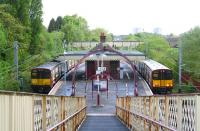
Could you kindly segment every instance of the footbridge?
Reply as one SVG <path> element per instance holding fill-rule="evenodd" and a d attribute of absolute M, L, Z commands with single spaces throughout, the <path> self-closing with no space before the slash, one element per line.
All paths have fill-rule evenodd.
<path fill-rule="evenodd" d="M 200 111 L 200 94 L 187 94 L 155 96 L 121 97 L 117 97 L 115 106 L 116 111 L 112 114 L 89 114 L 87 110 L 87 106 L 86 97 L 73 97 L 55 96 L 32 94 L 13 92 L 0 92 L 0 130 L 5 131 L 38 131 L 49 130 L 47 131 L 56 130 L 66 130 L 73 131 L 78 130 L 82 131 L 99 130 L 116 130 L 120 131 L 133 130 L 139 131 L 144 130 L 161 131 L 165 130 L 176 131 L 200 131 Z M 101 108 L 100 106 L 95 108 Z"/>

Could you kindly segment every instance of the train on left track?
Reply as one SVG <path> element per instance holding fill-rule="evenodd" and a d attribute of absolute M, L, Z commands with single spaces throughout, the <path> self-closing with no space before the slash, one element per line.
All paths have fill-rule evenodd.
<path fill-rule="evenodd" d="M 67 61 L 66 63 L 59 61 L 53 60 L 55 61 L 48 62 L 42 65 L 32 68 L 31 73 L 31 86 L 34 92 L 41 93 L 48 93 L 52 88 L 64 74 L 67 69 L 65 69 L 65 63 L 67 66 Z"/>

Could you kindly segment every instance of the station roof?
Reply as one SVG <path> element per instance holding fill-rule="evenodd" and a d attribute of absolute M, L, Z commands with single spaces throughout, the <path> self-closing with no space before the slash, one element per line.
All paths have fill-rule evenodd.
<path fill-rule="evenodd" d="M 143 53 L 136 50 L 132 51 L 121 50 L 117 50 L 124 55 L 129 56 L 145 56 Z M 87 51 L 68 51 L 70 52 L 66 52 L 62 55 L 65 56 L 83 56 L 87 54 L 89 52 Z M 106 55 L 118 55 L 118 54 L 111 52 L 107 51 L 103 53 Z M 96 53 L 99 54 L 101 54 L 101 52 Z"/>
<path fill-rule="evenodd" d="M 60 55 L 59 59 L 68 60 L 79 60 L 90 51 L 72 51 L 66 52 L 62 55 Z M 116 50 L 118 51 L 122 54 L 125 55 L 129 59 L 133 61 L 134 60 L 143 60 L 145 59 L 145 55 L 143 53 L 136 50 L 131 51 L 121 50 Z M 104 54 L 107 57 L 102 58 L 105 60 L 119 60 L 123 59 L 122 57 L 115 53 L 107 51 L 105 51 Z M 88 57 L 87 56 L 86 60 L 97 60 L 97 56 L 96 55 L 92 55 Z M 99 53 L 95 53 L 97 54 L 101 54 L 101 52 L 97 52 Z"/>

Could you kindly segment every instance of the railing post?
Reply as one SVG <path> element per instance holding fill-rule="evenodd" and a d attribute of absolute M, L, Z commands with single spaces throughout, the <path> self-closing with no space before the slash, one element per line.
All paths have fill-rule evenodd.
<path fill-rule="evenodd" d="M 131 119 L 130 115 L 131 117 L 130 110 L 131 112 L 130 108 L 131 98 L 130 96 L 128 99 L 128 111 L 129 109 L 128 116 L 128 123 L 129 123 L 128 127 L 131 128 L 131 122 L 130 117 Z"/>
<path fill-rule="evenodd" d="M 125 123 L 125 111 L 122 111 L 122 119 Z M 124 99 L 126 98 L 122 98 L 122 108 L 125 108 L 124 103 Z"/>
<path fill-rule="evenodd" d="M 118 115 L 118 110 L 117 106 L 119 106 L 118 103 L 118 97 L 116 97 L 116 112 L 115 113 L 117 117 Z"/>
<path fill-rule="evenodd" d="M 146 98 L 148 97 L 143 97 L 144 105 L 144 114 L 146 117 L 147 112 L 146 114 Z M 144 131 L 146 130 L 146 122 L 147 121 L 143 120 L 144 124 Z"/>
<path fill-rule="evenodd" d="M 153 117 L 153 112 L 152 107 L 153 101 L 152 103 L 153 99 L 152 101 L 153 97 L 151 95 L 149 98 L 149 117 L 152 118 L 153 118 L 152 115 Z M 149 130 L 151 131 L 151 125 L 150 123 Z"/>
<path fill-rule="evenodd" d="M 65 97 L 61 96 L 61 120 L 64 120 L 65 118 Z M 61 131 L 65 131 L 65 124 L 63 124 L 62 128 L 61 126 Z"/>
<path fill-rule="evenodd" d="M 155 100 L 154 98 L 155 102 L 155 109 L 156 107 L 155 114 L 155 120 L 158 121 L 159 121 L 159 101 L 158 96 L 155 96 Z M 156 124 L 155 129 L 156 127 L 155 131 L 158 131 L 158 126 Z"/>
<path fill-rule="evenodd" d="M 200 111 L 199 113 L 200 109 L 200 101 L 199 103 L 200 99 L 200 96 L 198 95 L 196 95 L 196 102 L 195 100 L 196 106 L 196 118 L 195 122 L 196 120 L 195 125 L 195 129 L 197 129 L 197 131 L 200 131 L 200 123 L 199 125 L 200 121 Z"/>
<path fill-rule="evenodd" d="M 10 105 L 8 106 L 10 107 L 9 110 L 10 114 L 9 118 L 11 122 L 10 123 L 9 130 L 14 131 L 14 127 L 15 129 L 14 124 L 14 116 L 13 118 L 14 114 L 14 107 L 15 99 L 15 95 L 11 95 L 13 96 L 8 96 L 10 97 L 9 102 Z"/>
<path fill-rule="evenodd" d="M 177 98 L 177 105 L 178 103 L 177 110 L 178 110 L 177 115 L 178 116 L 177 119 L 177 130 L 180 131 L 181 131 L 181 125 L 182 121 L 181 121 L 183 116 L 182 115 L 182 104 L 181 97 L 179 96 L 177 96 L 176 100 Z"/>
<path fill-rule="evenodd" d="M 168 121 L 169 111 L 169 97 L 165 96 L 165 123 L 164 121 L 165 125 L 168 125 Z"/>
<path fill-rule="evenodd" d="M 42 120 L 42 128 L 43 130 L 47 130 L 46 125 L 46 96 L 42 96 L 42 117 L 43 115 Z"/>
<path fill-rule="evenodd" d="M 125 110 L 126 114 L 126 119 L 125 120 L 128 127 L 129 122 L 128 124 L 128 109 L 129 111 L 128 106 L 128 97 L 126 97 L 126 101 L 125 106 L 126 112 Z"/>

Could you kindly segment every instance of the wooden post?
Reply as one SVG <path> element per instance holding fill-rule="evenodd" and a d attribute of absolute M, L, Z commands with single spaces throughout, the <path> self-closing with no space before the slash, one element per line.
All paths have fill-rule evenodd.
<path fill-rule="evenodd" d="M 196 109 L 196 114 L 197 112 L 195 120 L 195 126 L 196 128 L 194 129 L 200 130 L 200 123 L 199 125 L 200 121 L 200 111 L 199 113 L 200 109 L 200 105 L 199 100 L 200 102 L 200 96 L 198 95 L 196 95 L 195 97 Z"/>
<path fill-rule="evenodd" d="M 65 118 L 65 97 L 61 96 L 61 120 L 64 120 Z M 65 131 L 65 122 L 61 128 L 61 131 Z"/>
<path fill-rule="evenodd" d="M 43 115 L 42 120 L 42 130 L 47 130 L 46 127 L 46 96 L 42 96 L 42 117 Z"/>

